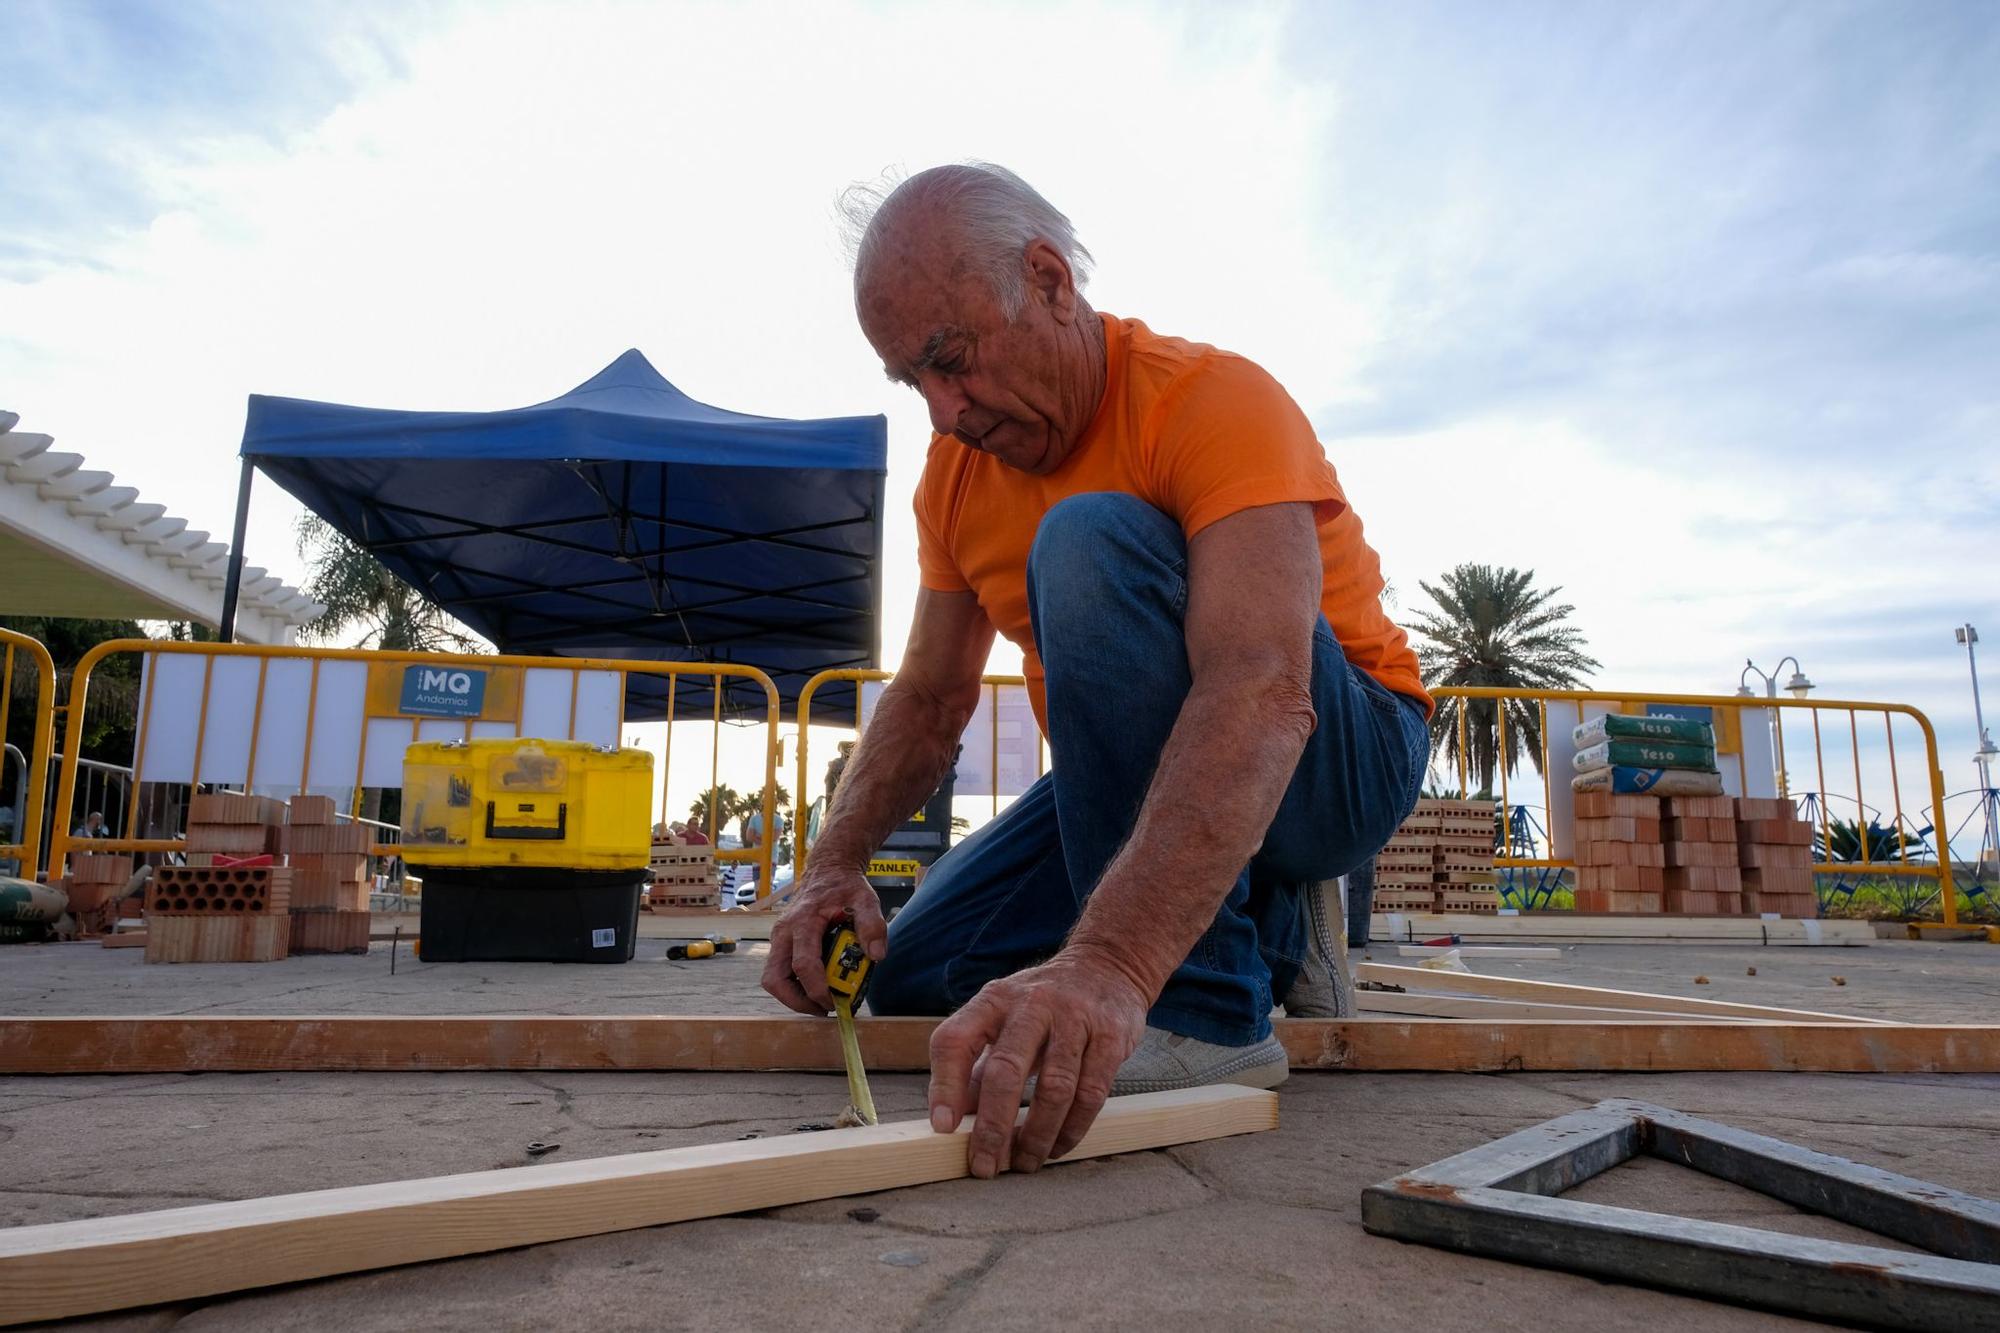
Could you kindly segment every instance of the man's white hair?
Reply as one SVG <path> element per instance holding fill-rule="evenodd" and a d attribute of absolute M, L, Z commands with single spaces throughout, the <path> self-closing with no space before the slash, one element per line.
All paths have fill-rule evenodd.
<path fill-rule="evenodd" d="M 987 279 L 1009 320 L 1019 314 L 1027 299 L 1025 250 L 1036 241 L 1044 241 L 1064 256 L 1079 291 L 1087 283 L 1093 260 L 1069 219 L 1015 173 L 992 163 L 972 161 L 929 168 L 903 180 L 891 173 L 875 181 L 859 182 L 842 191 L 836 206 L 858 285 L 885 226 L 914 205 L 942 208 L 965 243 L 964 263 Z"/>

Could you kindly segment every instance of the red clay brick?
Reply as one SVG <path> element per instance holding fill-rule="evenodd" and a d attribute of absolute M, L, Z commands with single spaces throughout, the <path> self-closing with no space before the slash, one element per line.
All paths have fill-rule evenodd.
<path fill-rule="evenodd" d="M 1662 820 L 1628 817 L 1581 818 L 1574 823 L 1578 840 L 1658 843 L 1662 840 Z"/>
<path fill-rule="evenodd" d="M 1665 858 L 1667 867 L 1735 867 L 1738 863 L 1738 844 L 1732 842 L 1670 842 L 1665 845 Z"/>
<path fill-rule="evenodd" d="M 1740 849 L 1741 863 L 1747 867 L 1763 869 L 1783 868 L 1806 869 L 1812 865 L 1813 858 L 1812 849 L 1807 846 L 1788 846 L 1753 844 L 1745 844 Z"/>
<path fill-rule="evenodd" d="M 1619 794 L 1599 792 L 1576 793 L 1574 800 L 1576 818 L 1585 819 L 1624 817 L 1658 819 L 1662 816 L 1661 797 L 1641 794 Z"/>
<path fill-rule="evenodd" d="M 1581 866 L 1577 868 L 1578 886 L 1581 891 L 1636 893 L 1658 895 L 1664 892 L 1664 869 L 1624 864 L 1623 866 Z"/>
<path fill-rule="evenodd" d="M 1577 889 L 1574 895 L 1576 911 L 1587 913 L 1660 913 L 1663 909 L 1663 895 L 1654 893 L 1628 892 L 1609 890 Z"/>
<path fill-rule="evenodd" d="M 1666 798 L 1667 806 L 1666 813 L 1673 817 L 1732 819 L 1736 817 L 1735 798 L 1727 796 L 1671 796 Z"/>

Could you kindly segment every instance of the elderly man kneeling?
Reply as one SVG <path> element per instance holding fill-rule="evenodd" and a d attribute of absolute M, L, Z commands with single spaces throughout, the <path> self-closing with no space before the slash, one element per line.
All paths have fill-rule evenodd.
<path fill-rule="evenodd" d="M 974 1111 L 973 1173 L 1033 1168 L 1075 1146 L 1109 1095 L 1227 1081 L 1269 1088 L 1284 1080 L 1288 1063 L 1269 1022 L 1275 996 L 1291 1014 L 1333 1014 L 1333 933 L 1345 928 L 1318 886 L 1370 858 L 1414 805 L 1424 770 L 1430 705 L 1405 636 L 1382 612 L 1380 567 L 1305 415 L 1269 374 L 1245 358 L 1092 310 L 1081 291 L 1089 260 L 1068 219 L 1011 172 L 971 164 L 928 169 L 893 189 L 866 218 L 856 253 L 858 321 L 891 376 L 923 394 L 935 432 L 915 501 L 921 586 L 906 655 L 850 762 L 791 908 L 774 930 L 765 988 L 801 1012 L 828 1011 L 820 948 L 825 925 L 847 915 L 878 962 L 871 1000 L 876 1013 L 953 1015 L 932 1038 L 931 1121 L 946 1132 Z M 1053 771 L 938 863 L 891 926 L 862 873 L 873 850 L 937 787 L 973 708 L 996 631 L 1022 649 L 1031 699 L 1054 756 Z M 1014 1115 L 1032 1078 L 1032 1109 L 1017 1135 Z"/>

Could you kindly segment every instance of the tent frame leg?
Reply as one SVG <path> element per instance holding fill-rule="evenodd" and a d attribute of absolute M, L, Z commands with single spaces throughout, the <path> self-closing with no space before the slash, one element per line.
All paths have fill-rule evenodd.
<path fill-rule="evenodd" d="M 218 626 L 218 642 L 234 643 L 242 572 L 245 564 L 244 549 L 255 465 L 251 458 L 245 456 L 242 461 L 232 537 L 221 614 Z"/>

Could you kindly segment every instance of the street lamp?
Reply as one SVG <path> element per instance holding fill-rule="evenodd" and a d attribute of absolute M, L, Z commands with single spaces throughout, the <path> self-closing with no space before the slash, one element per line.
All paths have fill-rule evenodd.
<path fill-rule="evenodd" d="M 1748 677 L 1753 674 L 1764 682 L 1766 697 L 1775 698 L 1777 691 L 1776 671 L 1781 671 L 1788 662 L 1795 668 L 1783 688 L 1796 699 L 1804 699 L 1815 686 L 1805 675 L 1797 659 L 1791 655 L 1780 660 L 1774 672 L 1767 674 L 1747 659 L 1736 694 L 1740 697 L 1755 697 L 1755 692 L 1748 683 Z"/>
<path fill-rule="evenodd" d="M 1815 685 L 1805 675 L 1797 658 L 1789 655 L 1779 661 L 1773 672 L 1767 674 L 1748 659 L 1739 679 L 1738 697 L 1757 698 L 1748 678 L 1754 674 L 1765 686 L 1765 697 L 1775 700 L 1778 688 L 1776 676 L 1788 662 L 1795 669 L 1783 688 L 1796 699 L 1804 699 Z M 1771 709 L 1771 723 L 1777 767 L 1777 778 L 1780 795 L 1789 799 L 1788 780 L 1784 758 L 1782 727 L 1778 719 L 1778 710 Z"/>
<path fill-rule="evenodd" d="M 2000 747 L 1996 747 L 1984 724 L 1977 672 L 1975 647 L 1978 640 L 1976 629 L 1969 622 L 1955 629 L 1956 641 L 1966 647 L 1971 675 L 1979 747 L 1974 758 L 1980 774 L 1980 786 L 1982 793 L 1992 790 L 1991 763 L 1996 756 L 2000 756 Z"/>

